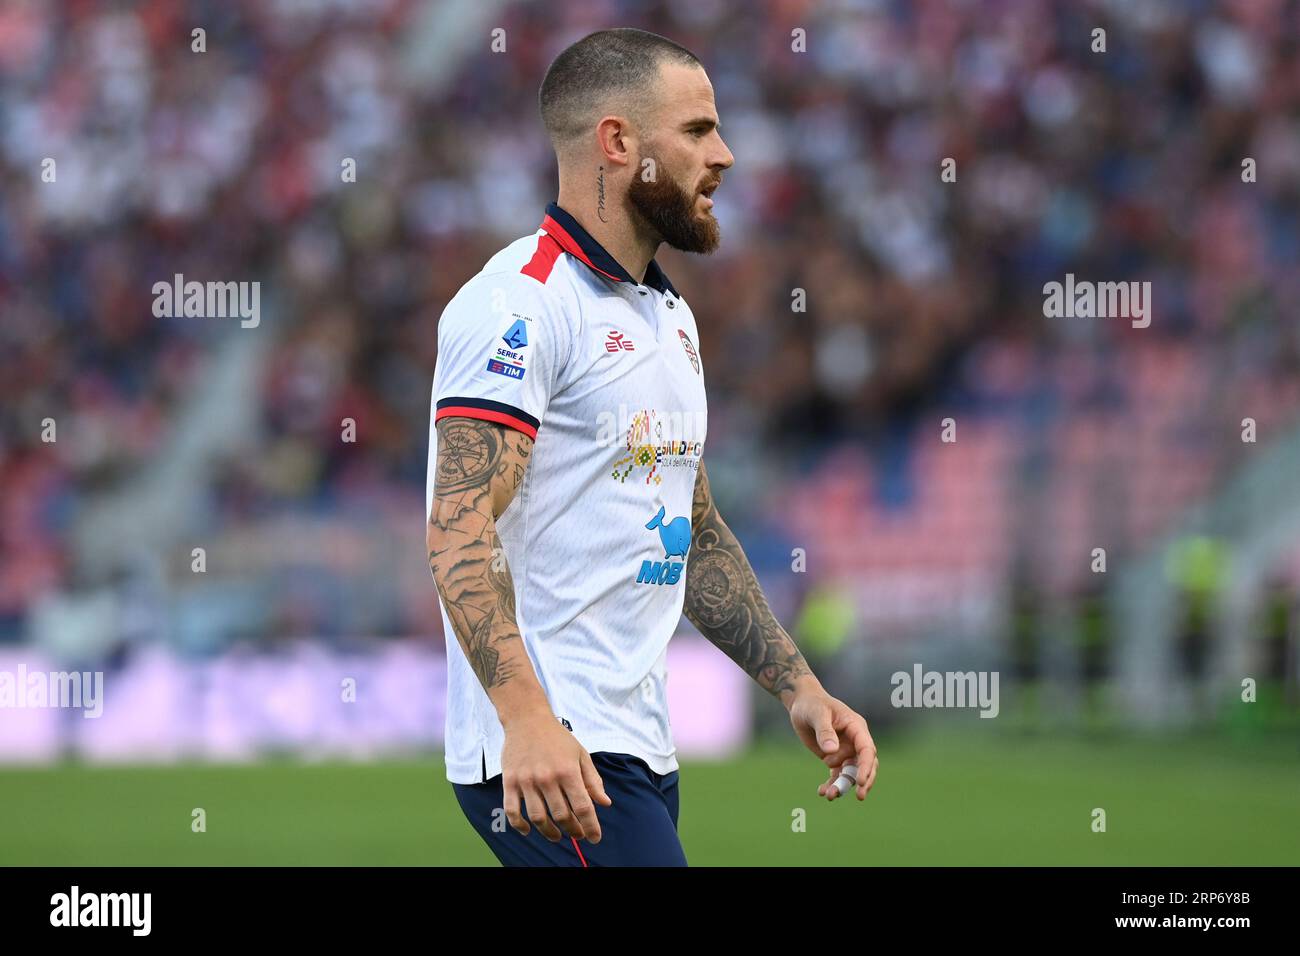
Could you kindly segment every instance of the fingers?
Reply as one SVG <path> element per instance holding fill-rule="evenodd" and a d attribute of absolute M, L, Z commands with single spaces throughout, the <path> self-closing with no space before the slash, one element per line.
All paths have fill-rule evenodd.
<path fill-rule="evenodd" d="M 874 784 L 879 765 L 878 756 L 873 761 L 871 769 L 865 778 L 859 777 L 858 796 L 859 801 L 864 800 Z"/>
<path fill-rule="evenodd" d="M 508 782 L 503 775 L 503 806 L 509 825 L 522 835 L 527 836 L 530 830 L 529 824 L 521 812 L 519 790 L 512 782 Z"/>
<path fill-rule="evenodd" d="M 835 770 L 852 759 L 854 752 L 852 745 L 848 736 L 845 732 L 849 726 L 845 719 L 846 716 L 852 716 L 853 712 L 847 708 L 840 710 L 835 710 L 831 712 L 829 737 L 833 739 L 834 745 L 829 749 L 822 745 L 821 752 L 823 762 L 830 770 Z"/>
<path fill-rule="evenodd" d="M 857 770 L 855 782 L 858 800 L 865 800 L 866 795 L 874 784 L 878 766 L 878 760 L 874 744 L 864 724 L 855 742 L 856 750 L 856 756 L 854 760 Z"/>
<path fill-rule="evenodd" d="M 586 839 L 586 833 L 566 798 L 566 792 L 575 785 L 576 781 L 571 782 L 563 778 L 555 778 L 544 785 L 542 791 L 545 797 L 550 817 L 567 835 L 579 840 Z M 557 830 L 555 840 L 561 840 L 562 836 Z"/>
<path fill-rule="evenodd" d="M 818 791 L 819 795 L 825 797 L 834 792 L 834 783 L 839 775 L 839 766 L 830 768 L 830 774 L 828 780 L 819 786 Z"/>
<path fill-rule="evenodd" d="M 523 795 L 527 810 L 527 817 L 547 839 L 557 843 L 562 838 L 559 830 L 547 814 L 547 803 L 543 796 L 542 791 L 534 786 L 527 786 L 522 788 Z"/>
<path fill-rule="evenodd" d="M 585 750 L 580 753 L 580 768 L 586 790 L 595 801 L 606 807 L 611 806 L 613 802 L 603 788 L 603 782 L 589 754 Z"/>
<path fill-rule="evenodd" d="M 594 804 L 589 793 L 590 784 L 587 779 L 585 768 L 581 768 L 581 772 L 566 778 L 563 783 L 564 796 L 573 815 L 573 828 L 568 831 L 577 839 L 586 839 L 594 844 L 599 843 L 602 835 Z M 597 774 L 596 780 L 599 788 L 599 778 Z M 602 787 L 599 793 L 604 796 Z"/>
<path fill-rule="evenodd" d="M 605 791 L 602 779 L 588 753 L 579 747 L 577 764 L 564 771 L 546 770 L 507 775 L 503 778 L 503 803 L 506 816 L 512 828 L 526 837 L 534 826 L 551 842 L 563 840 L 565 834 L 575 839 L 599 843 L 603 836 L 595 805 L 612 806 L 613 800 Z"/>
<path fill-rule="evenodd" d="M 877 751 L 865 720 L 858 714 L 849 711 L 842 714 L 837 722 L 843 724 L 844 743 L 836 754 L 829 754 L 823 759 L 831 768 L 830 780 L 819 787 L 819 794 L 832 801 L 841 795 L 834 784 L 844 764 L 853 764 L 856 768 L 855 788 L 859 801 L 864 800 L 874 785 L 879 767 Z"/>
<path fill-rule="evenodd" d="M 854 728 L 852 735 L 855 748 L 857 752 L 857 759 L 858 773 L 857 778 L 858 788 L 858 799 L 863 800 L 873 784 L 878 764 L 876 748 L 864 720 L 859 726 Z"/>
<path fill-rule="evenodd" d="M 836 753 L 840 748 L 840 741 L 833 725 L 831 711 L 827 709 L 824 714 L 818 717 L 815 727 L 816 737 L 823 753 L 829 755 Z"/>
<path fill-rule="evenodd" d="M 824 754 L 822 759 L 824 764 L 833 770 L 841 767 L 846 763 L 854 762 L 856 752 L 850 740 L 846 738 L 834 752 Z"/>
<path fill-rule="evenodd" d="M 826 786 L 826 798 L 832 801 L 842 796 L 847 790 L 848 786 L 852 786 L 859 779 L 856 766 L 850 762 L 838 768 L 832 768 L 832 777 Z M 836 786 L 836 785 L 842 775 L 851 783 L 847 785 Z"/>

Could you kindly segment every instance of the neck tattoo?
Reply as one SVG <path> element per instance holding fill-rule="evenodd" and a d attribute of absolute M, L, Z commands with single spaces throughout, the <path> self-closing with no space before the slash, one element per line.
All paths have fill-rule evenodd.
<path fill-rule="evenodd" d="M 605 189 L 603 165 L 599 166 L 598 187 L 598 218 L 603 222 L 608 222 L 605 213 Z"/>

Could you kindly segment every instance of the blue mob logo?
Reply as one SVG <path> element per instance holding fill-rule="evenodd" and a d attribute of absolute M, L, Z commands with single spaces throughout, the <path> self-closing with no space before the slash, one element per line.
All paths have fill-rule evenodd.
<path fill-rule="evenodd" d="M 675 556 L 686 558 L 690 546 L 691 532 L 690 519 L 684 516 L 677 517 L 664 524 L 666 510 L 662 505 L 656 514 L 645 527 L 649 530 L 658 530 L 660 540 L 665 552 L 665 559 L 661 561 L 643 560 L 636 583 L 675 585 L 679 582 L 684 562 L 667 560 Z"/>

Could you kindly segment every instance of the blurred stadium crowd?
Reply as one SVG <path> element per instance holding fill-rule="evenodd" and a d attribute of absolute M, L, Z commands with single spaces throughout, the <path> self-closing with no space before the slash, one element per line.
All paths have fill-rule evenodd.
<path fill-rule="evenodd" d="M 708 464 L 716 492 L 786 622 L 796 623 L 813 653 L 844 654 L 855 639 L 972 638 L 1035 656 L 1014 641 L 1022 608 L 1093 596 L 1092 548 L 1106 547 L 1114 568 L 1157 544 L 1262 448 L 1300 420 L 1300 57 L 1300 15 L 1292 2 L 1122 3 L 626 0 L 534 4 L 343 0 L 15 3 L 0 8 L 0 640 L 27 641 L 46 603 L 106 589 L 123 599 L 121 632 L 202 653 L 238 640 L 441 636 L 420 534 L 437 319 L 446 300 L 503 243 L 533 230 L 554 193 L 554 162 L 536 113 L 536 90 L 548 62 L 568 41 L 608 25 L 639 25 L 679 40 L 707 64 L 735 163 L 717 197 L 724 246 L 709 259 L 664 252 L 660 261 L 698 315 L 710 397 Z M 74 531 L 88 509 L 162 469 L 179 417 L 225 346 L 243 337 L 260 343 L 255 388 L 226 390 L 219 402 L 247 406 L 252 423 L 238 443 L 209 456 L 184 518 L 154 531 L 165 552 L 124 547 L 122 565 L 86 563 Z M 153 317 L 151 286 L 173 276 L 262 283 L 265 316 L 256 330 L 223 320 Z M 1100 281 L 1151 280 L 1154 321 L 1044 318 L 1042 285 L 1069 274 Z M 1273 571 L 1285 592 L 1300 580 L 1294 553 Z M 189 571 L 195 545 L 210 552 L 202 586 Z M 1257 420 L 1259 444 L 1241 442 L 1242 418 Z M 790 574 L 793 548 L 806 550 L 807 573 Z M 342 419 L 356 419 L 356 443 L 339 441 Z M 1242 158 L 1257 161 L 1258 182 L 1242 183 Z M 944 157 L 956 159 L 956 183 L 939 180 Z M 206 53 L 191 51 L 192 28 L 206 29 Z M 1092 52 L 1094 27 L 1106 29 L 1106 53 Z M 956 442 L 941 442 L 942 419 L 954 419 Z M 44 158 L 57 160 L 57 181 L 42 181 Z M 791 52 L 794 29 L 806 30 L 806 52 Z M 57 423 L 57 442 L 42 441 L 45 418 Z M 344 158 L 356 160 L 356 182 L 340 175 Z"/>

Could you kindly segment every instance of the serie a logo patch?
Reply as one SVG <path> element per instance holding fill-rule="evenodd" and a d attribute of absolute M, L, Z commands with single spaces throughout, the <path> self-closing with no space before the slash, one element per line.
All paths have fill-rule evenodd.
<path fill-rule="evenodd" d="M 527 331 L 526 327 L 522 319 L 517 319 L 502 338 L 510 348 L 517 351 L 523 348 L 528 344 Z"/>
<path fill-rule="evenodd" d="M 497 347 L 495 358 L 490 358 L 487 367 L 487 371 L 521 381 L 525 374 L 525 358 L 521 350 L 528 345 L 527 330 L 523 319 L 516 319 L 501 339 L 509 348 Z"/>

